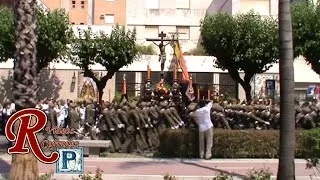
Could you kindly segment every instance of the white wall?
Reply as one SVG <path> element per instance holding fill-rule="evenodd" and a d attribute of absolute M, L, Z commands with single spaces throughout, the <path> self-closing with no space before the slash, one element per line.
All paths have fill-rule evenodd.
<path fill-rule="evenodd" d="M 213 1 L 214 0 L 127 0 L 127 7 L 126 11 L 127 17 L 127 25 L 130 30 L 136 27 L 137 31 L 137 38 L 139 43 L 144 43 L 147 45 L 151 43 L 146 41 L 147 35 L 145 26 L 149 26 L 151 25 L 158 26 L 158 33 L 162 32 L 167 33 L 167 37 L 170 38 L 170 32 L 172 33 L 176 32 L 176 26 L 186 26 L 190 27 L 189 34 L 189 39 L 180 41 L 183 51 L 187 51 L 196 47 L 200 36 L 200 21 L 204 18 L 208 8 Z M 148 9 L 145 2 L 148 2 L 148 7 L 153 1 L 153 6 L 158 3 L 158 9 Z M 168 54 L 172 53 L 172 48 L 168 47 L 165 49 Z"/>
<path fill-rule="evenodd" d="M 216 73 L 227 72 L 217 68 L 213 67 L 214 63 L 214 57 L 206 56 L 185 56 L 186 64 L 189 72 L 209 72 Z M 315 73 L 311 68 L 305 61 L 301 56 L 294 61 L 294 70 L 295 82 L 301 82 L 320 83 L 320 76 Z M 160 71 L 160 63 L 156 55 L 152 56 L 146 55 L 148 56 L 142 56 L 131 64 L 120 69 L 120 71 L 146 71 L 148 63 L 152 71 Z M 59 62 L 61 63 L 51 63 L 49 68 L 53 68 L 63 70 L 79 70 L 79 68 L 75 66 L 70 63 L 65 63 Z M 4 63 L 0 63 L 0 69 L 9 69 L 13 68 L 13 60 L 9 60 Z M 279 64 L 275 64 L 265 73 L 270 74 L 279 74 Z M 169 66 L 171 60 L 168 54 L 164 70 L 164 71 L 168 71 L 170 69 Z M 91 68 L 98 71 L 105 70 L 101 65 L 92 65 Z"/>

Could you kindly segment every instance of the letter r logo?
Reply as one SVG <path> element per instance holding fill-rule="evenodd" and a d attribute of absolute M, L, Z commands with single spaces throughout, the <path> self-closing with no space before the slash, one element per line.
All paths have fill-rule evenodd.
<path fill-rule="evenodd" d="M 84 167 L 83 152 L 83 148 L 81 147 L 79 148 L 63 149 L 58 148 L 57 150 L 60 155 L 56 165 L 56 172 L 62 174 L 83 174 Z"/>

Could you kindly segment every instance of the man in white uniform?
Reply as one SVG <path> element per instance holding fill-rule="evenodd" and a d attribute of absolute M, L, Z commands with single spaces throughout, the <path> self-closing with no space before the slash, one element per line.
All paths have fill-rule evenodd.
<path fill-rule="evenodd" d="M 205 100 L 203 100 L 198 103 L 198 108 L 192 115 L 196 121 L 198 125 L 199 129 L 199 146 L 200 158 L 210 159 L 212 155 L 211 152 L 212 147 L 213 143 L 213 122 L 212 124 L 210 113 L 211 115 L 212 101 L 209 102 Z"/>

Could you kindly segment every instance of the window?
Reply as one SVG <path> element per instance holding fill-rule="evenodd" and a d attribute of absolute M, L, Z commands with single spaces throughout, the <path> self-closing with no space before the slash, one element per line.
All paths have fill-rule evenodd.
<path fill-rule="evenodd" d="M 81 1 L 81 8 L 84 8 L 85 6 L 85 2 L 83 1 Z"/>
<path fill-rule="evenodd" d="M 72 8 L 75 8 L 76 6 L 76 2 L 74 1 L 72 1 Z"/>
<path fill-rule="evenodd" d="M 158 38 L 159 34 L 159 26 L 145 26 L 145 38 Z"/>
<path fill-rule="evenodd" d="M 159 0 L 145 0 L 145 8 L 148 9 L 159 9 Z"/>
<path fill-rule="evenodd" d="M 100 15 L 100 20 L 104 20 L 105 19 L 104 15 Z"/>
<path fill-rule="evenodd" d="M 190 0 L 176 0 L 176 8 L 179 9 L 190 9 Z"/>
<path fill-rule="evenodd" d="M 70 23 L 73 25 L 75 25 L 75 23 L 73 22 Z"/>
<path fill-rule="evenodd" d="M 189 40 L 190 38 L 190 27 L 188 26 L 177 26 L 176 29 L 177 34 L 178 32 L 179 39 L 184 40 Z"/>
<path fill-rule="evenodd" d="M 114 24 L 114 19 L 115 21 L 114 16 L 114 14 L 106 14 L 104 17 L 105 23 L 108 24 Z"/>
<path fill-rule="evenodd" d="M 84 25 L 84 23 L 80 23 L 80 25 Z"/>

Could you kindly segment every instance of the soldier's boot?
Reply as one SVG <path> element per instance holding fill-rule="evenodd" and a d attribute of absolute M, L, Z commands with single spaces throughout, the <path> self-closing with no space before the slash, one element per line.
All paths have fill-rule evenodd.
<path fill-rule="evenodd" d="M 117 147 L 116 140 L 114 136 L 112 135 L 111 134 L 111 138 L 110 138 L 112 143 L 112 147 L 110 147 L 110 152 L 114 152 L 118 151 L 118 148 L 120 147 Z"/>
<path fill-rule="evenodd" d="M 143 143 L 144 150 L 148 148 L 149 147 L 147 141 L 145 130 L 139 130 L 139 134 Z"/>
<path fill-rule="evenodd" d="M 140 133 L 136 133 L 135 135 L 135 139 L 137 147 L 138 152 L 142 152 L 144 149 L 144 144 L 139 134 Z"/>
<path fill-rule="evenodd" d="M 150 138 L 152 143 L 153 149 L 159 147 L 160 143 L 158 135 L 154 130 L 155 129 L 150 129 L 150 130 L 149 134 L 150 132 L 149 138 Z"/>
<path fill-rule="evenodd" d="M 115 136 L 117 145 L 119 146 L 118 152 L 121 151 L 122 142 L 121 141 L 121 137 L 119 136 L 120 135 L 116 133 Z"/>
<path fill-rule="evenodd" d="M 118 151 L 121 147 L 121 144 L 118 137 L 114 134 L 113 134 L 111 139 L 113 143 L 115 151 L 118 152 Z"/>
<path fill-rule="evenodd" d="M 132 136 L 128 136 L 125 140 L 121 147 L 121 151 L 127 153 L 131 153 L 132 151 L 132 149 L 130 149 L 131 147 L 132 142 L 133 144 L 133 137 Z"/>

